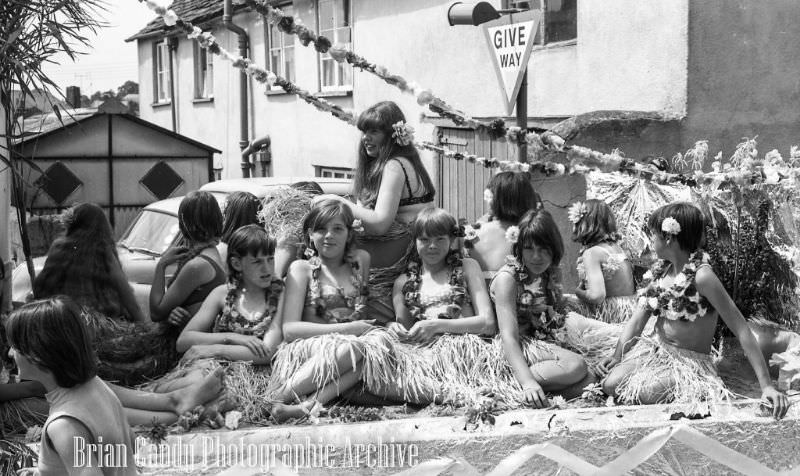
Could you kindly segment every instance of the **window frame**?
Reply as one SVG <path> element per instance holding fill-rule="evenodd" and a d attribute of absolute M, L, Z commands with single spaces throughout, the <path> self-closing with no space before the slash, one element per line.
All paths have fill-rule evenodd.
<path fill-rule="evenodd" d="M 211 53 L 196 42 L 194 42 L 194 99 L 214 99 L 213 56 Z"/>
<path fill-rule="evenodd" d="M 296 67 L 297 63 L 296 48 L 296 41 L 294 35 L 284 33 L 278 30 L 277 26 L 270 23 L 264 17 L 265 52 L 266 56 L 265 61 L 268 70 L 292 82 L 296 82 Z M 287 49 L 291 49 L 293 58 L 291 65 L 291 75 L 287 74 L 285 70 L 286 62 L 286 53 Z M 296 16 L 293 2 L 283 2 L 272 6 L 280 9 L 286 13 L 286 7 L 292 7 L 291 15 Z M 272 46 L 272 35 L 273 29 L 280 34 L 279 38 L 281 43 L 279 47 Z M 278 67 L 273 64 L 273 59 L 272 54 L 273 50 L 278 51 L 280 57 Z M 268 91 L 285 93 L 280 87 L 268 86 Z M 291 39 L 291 45 L 286 44 L 287 39 Z"/>
<path fill-rule="evenodd" d="M 154 42 L 153 47 L 153 104 L 167 104 L 171 102 L 171 66 L 169 56 L 169 43 L 167 38 Z M 164 87 L 163 92 L 161 86 L 161 80 L 162 76 L 164 81 L 163 85 Z M 163 52 L 163 58 L 160 57 Z"/>
<path fill-rule="evenodd" d="M 320 35 L 328 37 L 333 45 L 340 44 L 351 50 L 353 49 L 353 4 L 352 0 L 316 0 L 315 4 L 316 10 L 317 30 Z M 353 90 L 354 76 L 354 71 L 353 66 L 347 63 L 339 63 L 332 59 L 329 53 L 317 53 L 318 85 L 320 92 L 341 93 L 351 92 Z M 320 5 L 323 2 L 329 2 L 333 4 L 334 10 L 334 22 L 331 29 L 322 30 L 321 10 Z M 343 3 L 348 25 L 345 27 L 336 27 L 337 12 L 336 5 L 341 1 Z M 334 64 L 334 85 L 326 85 L 324 82 L 324 65 L 326 62 Z M 337 41 L 336 31 L 345 28 L 349 28 L 350 32 L 350 42 L 348 43 Z M 345 71 L 349 71 L 349 83 L 345 84 L 338 84 L 344 82 L 341 77 L 340 64 Z"/>
<path fill-rule="evenodd" d="M 547 29 L 549 15 L 548 12 L 548 4 L 553 0 L 534 0 L 528 1 L 522 0 L 518 2 L 512 2 L 511 7 L 529 8 L 535 10 L 537 6 L 542 10 L 542 18 L 539 27 L 539 40 L 535 43 L 534 48 L 545 48 L 563 46 L 574 44 L 577 42 L 577 11 L 580 0 L 575 0 L 575 26 L 576 32 L 573 38 L 555 41 L 547 41 L 548 27 Z M 570 0 L 561 0 L 565 2 Z M 517 5 L 521 3 L 522 5 Z"/>
<path fill-rule="evenodd" d="M 335 178 L 354 179 L 354 175 L 355 173 L 354 169 L 345 167 L 338 167 L 319 165 L 314 165 L 315 171 L 315 177 L 322 178 Z M 327 173 L 328 175 L 324 175 Z"/>

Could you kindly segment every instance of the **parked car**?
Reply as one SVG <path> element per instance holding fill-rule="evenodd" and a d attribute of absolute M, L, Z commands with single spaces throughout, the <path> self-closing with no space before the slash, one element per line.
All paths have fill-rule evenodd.
<path fill-rule="evenodd" d="M 178 221 L 178 208 L 183 197 L 174 197 L 152 203 L 141 210 L 117 242 L 117 249 L 122 267 L 134 291 L 139 306 L 146 314 L 149 307 L 149 295 L 156 263 L 167 249 L 178 242 L 180 235 Z M 262 199 L 272 188 L 303 181 L 314 181 L 319 184 L 324 192 L 344 196 L 351 191 L 351 180 L 314 177 L 261 177 L 259 178 L 221 180 L 205 184 L 199 189 L 212 193 L 223 208 L 227 195 L 235 191 L 248 191 Z M 24 262 L 14 269 L 12 277 L 12 301 L 15 307 L 25 302 L 31 294 L 31 280 Z M 42 269 L 46 260 L 46 256 L 34 258 L 34 266 L 37 273 Z"/>

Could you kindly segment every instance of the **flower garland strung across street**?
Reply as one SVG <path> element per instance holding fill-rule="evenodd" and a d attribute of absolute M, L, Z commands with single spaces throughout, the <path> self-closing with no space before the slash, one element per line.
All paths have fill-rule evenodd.
<path fill-rule="evenodd" d="M 665 287 L 661 285 L 661 279 L 668 273 L 669 265 L 665 260 L 659 260 L 643 275 L 643 287 L 639 291 L 639 305 L 645 307 L 652 315 L 659 316 L 663 314 L 665 318 L 672 320 L 694 321 L 713 309 L 709 301 L 698 293 L 695 282 L 697 270 L 703 264 L 708 263 L 709 258 L 707 254 L 697 251 L 690 256 L 689 260 L 675 277 L 671 286 Z"/>
<path fill-rule="evenodd" d="M 453 250 L 449 252 L 446 258 L 446 263 L 450 270 L 449 284 L 452 288 L 445 314 L 441 312 L 437 317 L 441 319 L 455 319 L 461 317 L 462 307 L 467 297 L 467 291 L 464 279 L 463 266 L 463 261 L 458 251 Z M 406 305 L 412 318 L 419 320 L 425 319 L 423 307 L 420 303 L 420 288 L 422 279 L 420 274 L 421 266 L 420 261 L 410 259 L 406 273 L 407 280 L 402 289 Z"/>

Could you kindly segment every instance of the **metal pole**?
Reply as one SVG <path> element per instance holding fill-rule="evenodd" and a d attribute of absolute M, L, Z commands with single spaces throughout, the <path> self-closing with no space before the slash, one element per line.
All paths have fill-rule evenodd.
<path fill-rule="evenodd" d="M 528 83 L 527 78 L 527 65 L 522 77 L 521 85 L 516 100 L 516 125 L 521 128 L 523 133 L 527 131 L 527 87 Z M 518 162 L 527 162 L 527 143 L 523 140 L 518 145 Z"/>

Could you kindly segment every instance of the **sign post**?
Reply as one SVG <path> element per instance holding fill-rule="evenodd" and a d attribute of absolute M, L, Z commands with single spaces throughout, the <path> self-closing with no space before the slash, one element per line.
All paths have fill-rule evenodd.
<path fill-rule="evenodd" d="M 508 115 L 512 114 L 516 104 L 517 116 L 517 124 L 524 132 L 527 128 L 527 68 L 541 18 L 541 10 L 533 10 L 505 16 L 497 20 L 485 24 L 484 32 L 494 63 L 496 75 L 503 91 Z M 525 161 L 527 157 L 525 144 L 520 144 L 518 161 Z"/>

